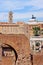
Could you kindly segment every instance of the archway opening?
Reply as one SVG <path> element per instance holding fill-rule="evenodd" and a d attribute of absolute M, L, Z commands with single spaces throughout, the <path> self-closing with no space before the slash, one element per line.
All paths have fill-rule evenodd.
<path fill-rule="evenodd" d="M 15 55 L 16 60 L 15 61 L 16 63 L 18 56 L 16 50 L 11 46 L 7 44 L 3 43 L 2 46 L 2 56 L 14 56 Z"/>

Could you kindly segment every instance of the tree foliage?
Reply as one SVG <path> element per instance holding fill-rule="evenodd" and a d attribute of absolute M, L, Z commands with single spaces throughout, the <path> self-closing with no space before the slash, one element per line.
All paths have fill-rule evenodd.
<path fill-rule="evenodd" d="M 34 27 L 33 30 L 33 32 L 35 36 L 39 36 L 40 34 L 40 27 Z"/>

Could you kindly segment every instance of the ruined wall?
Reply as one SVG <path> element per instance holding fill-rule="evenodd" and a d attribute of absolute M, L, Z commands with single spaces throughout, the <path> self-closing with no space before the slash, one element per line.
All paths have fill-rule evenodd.
<path fill-rule="evenodd" d="M 33 65 L 43 65 L 43 55 L 37 54 L 39 55 L 33 55 Z"/>
<path fill-rule="evenodd" d="M 0 34 L 0 39 L 2 43 L 3 45 L 3 43 L 6 44 L 10 45 L 16 50 L 18 57 L 16 62 L 18 62 L 15 64 L 19 65 L 17 64 L 21 65 L 21 63 L 24 65 L 27 64 L 28 65 L 30 62 L 29 56 L 30 52 L 30 47 L 28 38 L 24 35 L 23 34 L 15 35 L 8 35 Z M 9 58 L 6 58 L 6 61 L 7 59 L 6 63 L 7 61 L 10 62 L 10 61 L 7 60 Z M 4 64 L 4 61 L 1 62 Z M 1 58 L 4 59 L 5 60 L 5 58 Z M 28 61 L 27 62 L 27 60 L 28 60 Z M 26 64 L 24 64 L 24 63 L 25 63 Z"/>

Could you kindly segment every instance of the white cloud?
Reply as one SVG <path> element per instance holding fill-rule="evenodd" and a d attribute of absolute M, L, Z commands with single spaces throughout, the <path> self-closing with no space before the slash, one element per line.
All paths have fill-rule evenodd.
<path fill-rule="evenodd" d="M 38 19 L 39 18 L 43 17 L 43 11 L 39 12 L 33 12 L 21 13 L 23 14 L 19 13 L 14 13 L 13 16 L 14 21 L 16 18 L 18 20 L 27 18 L 31 18 L 32 14 L 34 14 L 34 17 L 35 15 Z M 8 22 L 8 13 L 0 13 L 0 21 L 7 20 Z"/>
<path fill-rule="evenodd" d="M 26 1 L 19 0 L 21 1 L 15 0 L 16 1 L 7 0 L 6 1 L 2 1 L 2 3 L 0 0 L 0 10 L 4 10 L 5 11 L 6 10 L 7 11 L 11 10 L 24 9 L 25 6 L 33 6 L 32 10 L 37 10 L 43 8 L 43 0 L 31 0 L 29 1 L 30 0 Z M 39 11 L 35 12 L 30 12 L 20 13 L 16 13 L 15 11 L 14 15 L 14 19 L 20 19 L 27 18 L 31 18 L 32 13 L 33 14 L 38 18 L 39 18 L 43 17 L 43 11 Z M 1 14 L 0 12 L 0 19 L 1 21 L 6 20 L 8 21 L 8 13 L 6 13 L 2 12 Z"/>
<path fill-rule="evenodd" d="M 6 13 L 0 13 L 0 21 L 4 22 L 2 21 L 4 20 L 8 20 L 8 14 Z"/>
<path fill-rule="evenodd" d="M 13 10 L 22 9 L 25 8 L 20 5 L 21 3 L 18 1 L 13 2 L 15 1 L 2 1 L 4 2 L 0 2 L 0 7 L 1 5 L 0 9 L 5 10 Z"/>
<path fill-rule="evenodd" d="M 25 7 L 26 6 L 33 6 L 34 11 L 35 9 L 39 9 L 43 8 L 43 0 L 29 0 L 31 1 L 28 0 L 27 2 L 23 2 L 21 5 Z"/>
<path fill-rule="evenodd" d="M 9 10 L 10 10 L 22 9 L 26 6 L 34 6 L 33 10 L 34 9 L 38 9 L 43 8 L 43 0 L 32 0 L 28 1 L 30 0 L 26 1 L 20 0 L 21 1 L 15 0 L 16 1 L 7 0 L 5 1 L 0 2 L 0 9 Z"/>
<path fill-rule="evenodd" d="M 31 18 L 32 14 L 38 18 L 43 17 L 43 11 L 39 11 L 41 12 L 33 12 L 21 13 L 15 13 L 14 15 L 14 19 L 18 19 L 27 18 Z"/>
<path fill-rule="evenodd" d="M 33 7 L 38 9 L 43 8 L 43 0 L 32 0 L 30 3 L 30 5 L 31 5 L 35 6 Z"/>

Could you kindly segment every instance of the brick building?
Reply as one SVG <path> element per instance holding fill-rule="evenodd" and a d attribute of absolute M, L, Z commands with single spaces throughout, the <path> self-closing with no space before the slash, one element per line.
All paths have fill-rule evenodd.
<path fill-rule="evenodd" d="M 9 12 L 9 18 L 8 22 L 0 22 L 0 65 L 41 65 L 42 64 L 43 65 L 43 22 L 36 21 L 35 17 L 31 17 L 33 18 L 27 23 L 20 22 L 14 23 L 13 22 L 13 13 L 11 12 Z M 40 35 L 35 36 L 37 35 L 34 35 L 33 31 L 36 31 L 34 30 L 32 29 L 36 27 L 37 29 L 37 26 L 39 31 L 37 31 L 39 33 L 36 33 Z"/>

